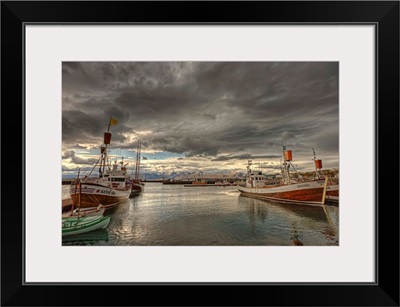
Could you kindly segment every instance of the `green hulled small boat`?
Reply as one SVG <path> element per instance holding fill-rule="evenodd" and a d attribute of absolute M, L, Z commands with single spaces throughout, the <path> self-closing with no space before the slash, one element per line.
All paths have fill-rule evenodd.
<path fill-rule="evenodd" d="M 97 212 L 86 214 L 85 213 L 77 215 L 72 215 L 68 216 L 64 215 L 62 218 L 62 236 L 75 235 L 89 232 L 95 230 L 107 227 L 110 221 L 111 216 L 103 216 L 104 209 Z"/>
<path fill-rule="evenodd" d="M 65 236 L 76 235 L 103 228 L 105 229 L 110 221 L 111 215 L 103 216 L 105 208 L 100 204 L 98 207 L 90 210 L 76 210 L 68 212 L 62 214 L 62 233 L 63 237 Z"/>

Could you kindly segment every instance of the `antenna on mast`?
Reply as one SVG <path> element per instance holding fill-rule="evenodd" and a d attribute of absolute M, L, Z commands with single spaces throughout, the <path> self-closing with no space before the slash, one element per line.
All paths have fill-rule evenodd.
<path fill-rule="evenodd" d="M 313 158 L 315 170 L 315 173 L 316 179 L 319 179 L 317 168 L 315 161 L 316 159 L 316 153 L 314 148 L 312 148 L 313 154 Z"/>

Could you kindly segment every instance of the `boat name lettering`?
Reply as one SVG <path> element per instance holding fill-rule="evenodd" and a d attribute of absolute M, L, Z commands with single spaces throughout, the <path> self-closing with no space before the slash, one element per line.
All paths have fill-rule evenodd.
<path fill-rule="evenodd" d="M 310 185 L 308 184 L 301 184 L 296 186 L 299 188 L 306 187 L 310 187 Z"/>
<path fill-rule="evenodd" d="M 100 190 L 99 193 L 105 194 L 109 194 L 112 192 L 109 190 Z"/>

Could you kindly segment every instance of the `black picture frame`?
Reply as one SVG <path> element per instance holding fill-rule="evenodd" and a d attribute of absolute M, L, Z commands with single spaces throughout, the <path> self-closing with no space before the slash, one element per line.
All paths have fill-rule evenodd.
<path fill-rule="evenodd" d="M 194 2 L 142 2 L 128 1 L 116 2 L 98 1 L 82 2 L 46 1 L 40 2 L 2 1 L 1 9 L 1 176 L 1 306 L 155 306 L 179 305 L 276 306 L 399 306 L 399 182 L 398 178 L 399 136 L 399 1 L 352 1 L 342 2 L 318 1 Z M 111 23 L 220 24 L 371 24 L 376 26 L 376 136 L 376 160 L 376 258 L 376 283 L 360 284 L 347 283 L 327 284 L 287 284 L 239 283 L 225 284 L 211 283 L 163 284 L 43 284 L 37 285 L 24 283 L 24 243 L 23 239 L 25 191 L 24 162 L 25 135 L 24 130 L 24 25 L 31 22 L 47 24 L 92 23 Z"/>

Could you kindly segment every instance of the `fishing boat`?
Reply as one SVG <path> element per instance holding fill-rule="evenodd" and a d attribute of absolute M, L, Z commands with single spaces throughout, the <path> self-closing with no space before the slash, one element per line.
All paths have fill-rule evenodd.
<path fill-rule="evenodd" d="M 339 185 L 337 180 L 333 180 L 331 177 L 327 176 L 324 175 L 322 171 L 322 160 L 316 158 L 316 153 L 314 148 L 312 148 L 314 157 L 313 160 L 314 160 L 315 172 L 315 179 L 317 180 L 328 178 L 328 182 L 326 192 L 326 203 L 333 204 L 338 204 L 339 202 Z"/>
<path fill-rule="evenodd" d="M 204 179 L 198 179 L 194 181 L 190 184 L 195 185 L 207 185 L 207 181 Z"/>
<path fill-rule="evenodd" d="M 244 196 L 284 203 L 315 206 L 324 205 L 326 196 L 327 178 L 324 180 L 306 180 L 299 174 L 291 162 L 292 160 L 292 151 L 283 146 L 283 151 L 282 153 L 284 162 L 281 169 L 282 176 L 282 180 L 278 181 L 269 181 L 261 171 L 252 171 L 251 166 L 252 165 L 251 160 L 248 160 L 246 185 L 243 187 L 241 186 L 237 188 L 243 196 Z M 294 169 L 297 175 L 295 178 L 289 171 L 290 166 Z"/>
<path fill-rule="evenodd" d="M 213 184 L 208 184 L 208 183 L 205 179 L 199 178 L 195 179 L 193 180 L 195 181 L 191 181 L 190 184 L 184 184 L 184 187 L 207 187 L 211 186 L 215 187 L 217 185 Z"/>
<path fill-rule="evenodd" d="M 130 196 L 133 196 L 143 191 L 144 189 L 144 185 L 140 180 L 140 170 L 141 150 L 141 140 L 138 140 L 136 155 L 135 172 L 133 176 L 132 175 L 131 186 L 131 192 Z"/>
<path fill-rule="evenodd" d="M 110 125 L 117 125 L 117 120 L 111 117 L 110 118 L 107 132 L 104 133 L 104 143 L 100 146 L 101 155 L 89 174 L 83 178 L 79 178 L 79 173 L 77 179 L 73 180 L 70 186 L 70 193 L 73 204 L 77 199 L 77 184 L 81 182 L 81 208 L 96 207 L 101 204 L 107 209 L 114 207 L 128 199 L 131 192 L 131 186 L 127 180 L 127 174 L 126 163 L 125 165 L 121 162 L 112 164 L 109 160 L 108 153 L 108 146 L 111 142 Z M 93 171 L 98 165 L 99 177 L 90 177 Z"/>

